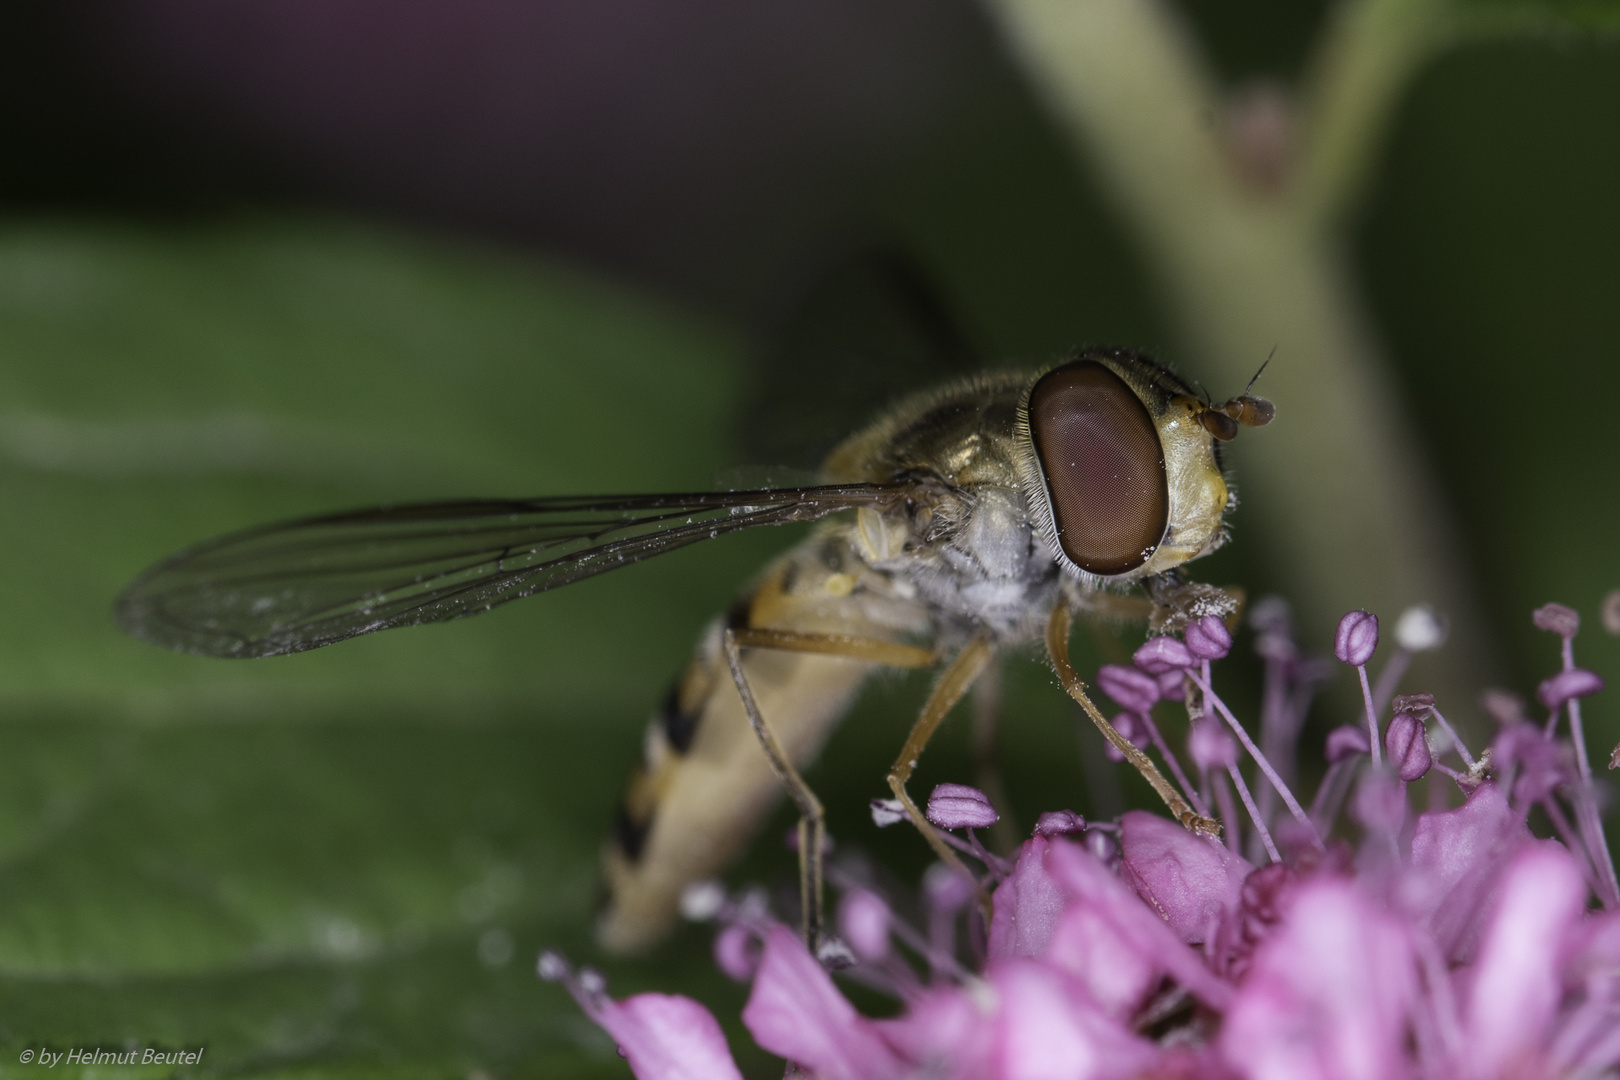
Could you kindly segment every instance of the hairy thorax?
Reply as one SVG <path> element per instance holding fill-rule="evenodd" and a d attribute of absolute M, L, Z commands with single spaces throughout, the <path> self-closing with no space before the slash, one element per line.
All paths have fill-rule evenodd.
<path fill-rule="evenodd" d="M 928 496 L 889 510 L 862 508 L 849 532 L 852 554 L 890 582 L 896 594 L 931 610 L 947 638 L 985 631 L 1002 640 L 1023 640 L 1037 633 L 1059 592 L 1061 577 L 1057 563 L 1037 532 L 1019 476 L 1014 437 L 1024 376 L 987 376 L 907 402 L 836 449 L 823 467 L 829 480 L 864 482 L 924 481 Z"/>

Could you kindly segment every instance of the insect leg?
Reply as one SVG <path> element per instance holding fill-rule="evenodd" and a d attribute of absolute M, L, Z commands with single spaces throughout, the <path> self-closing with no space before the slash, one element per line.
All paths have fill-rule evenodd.
<path fill-rule="evenodd" d="M 933 650 L 872 638 L 834 634 L 810 633 L 764 628 L 744 627 L 729 631 L 739 648 L 766 648 L 787 651 L 830 655 L 905 668 L 921 668 L 934 666 L 939 658 Z"/>
<path fill-rule="evenodd" d="M 824 836 L 824 810 L 819 800 L 794 767 L 762 716 L 742 667 L 736 631 L 727 628 L 723 637 L 723 650 L 734 683 L 739 693 L 750 724 L 759 740 L 770 764 L 800 811 L 798 843 L 801 871 L 801 907 L 803 914 L 803 936 L 813 955 L 819 945 L 822 917 L 821 849 Z"/>
<path fill-rule="evenodd" d="M 992 659 L 993 650 L 988 638 L 978 637 L 965 646 L 941 676 L 926 702 L 888 776 L 891 791 L 941 860 L 953 868 L 972 878 L 956 853 L 951 850 L 913 802 L 906 789 L 906 784 L 916 767 L 922 752 L 949 711 L 967 692 Z"/>
<path fill-rule="evenodd" d="M 1065 690 L 1078 702 L 1103 735 L 1141 774 L 1161 797 L 1173 815 L 1187 828 L 1211 837 L 1220 835 L 1218 823 L 1193 811 L 1143 752 L 1122 736 L 1106 719 L 1085 693 L 1085 685 L 1075 672 L 1070 661 L 1068 645 L 1073 616 L 1065 601 L 1059 600 L 1052 612 L 1047 631 L 1047 648 L 1056 673 Z"/>
<path fill-rule="evenodd" d="M 800 811 L 799 846 L 801 870 L 801 904 L 804 915 L 803 934 L 813 953 L 820 940 L 823 904 L 822 856 L 825 844 L 824 811 L 821 803 L 794 767 L 758 707 L 741 664 L 740 649 L 745 647 L 830 655 L 906 668 L 930 667 L 937 661 L 934 651 L 874 638 L 759 628 L 728 628 L 723 635 L 723 652 L 747 716 L 772 767 Z"/>

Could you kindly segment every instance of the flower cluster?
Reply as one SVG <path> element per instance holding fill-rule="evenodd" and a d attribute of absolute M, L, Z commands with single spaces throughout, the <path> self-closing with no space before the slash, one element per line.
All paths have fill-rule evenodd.
<path fill-rule="evenodd" d="M 1365 1080 L 1611 1076 L 1620 1071 L 1620 890 L 1602 831 L 1579 705 L 1604 684 L 1573 660 L 1578 614 L 1557 604 L 1536 611 L 1535 625 L 1563 639 L 1563 665 L 1536 692 L 1547 716 L 1533 722 L 1522 701 L 1494 691 L 1484 701 L 1500 725 L 1490 746 L 1475 756 L 1426 694 L 1393 695 L 1413 653 L 1440 645 L 1445 627 L 1431 612 L 1414 608 L 1396 623 L 1397 647 L 1375 680 L 1366 672 L 1380 636 L 1376 617 L 1351 611 L 1336 631 L 1333 655 L 1358 671 L 1366 721 L 1328 734 L 1325 774 L 1308 808 L 1293 795 L 1296 747 L 1313 691 L 1331 665 L 1300 655 L 1283 604 L 1265 600 L 1250 615 L 1266 678 L 1256 742 L 1215 691 L 1212 666 L 1232 648 L 1229 628 L 1211 617 L 1141 647 L 1130 666 L 1102 667 L 1095 681 L 1123 710 L 1112 722 L 1133 743 L 1156 750 L 1192 806 L 1222 821 L 1221 840 L 1198 835 L 1157 814 L 1133 810 L 1114 822 L 1091 822 L 1070 811 L 1047 812 L 1013 858 L 990 853 L 973 832 L 998 820 L 988 797 L 966 785 L 940 784 L 928 802 L 927 817 L 981 868 L 977 883 L 937 863 L 922 883 L 923 927 L 911 926 L 854 863 L 833 864 L 828 877 L 840 890 L 837 944 L 814 957 L 795 932 L 773 918 L 759 893 L 731 897 L 712 884 L 690 895 L 690 912 L 719 922 L 714 954 L 723 971 L 753 986 L 742 1020 L 759 1045 L 819 1080 L 1123 1078 L 1140 1077 Z M 544 953 L 540 975 L 563 983 L 617 1042 L 639 1080 L 739 1077 L 718 1023 L 689 998 L 645 994 L 614 1002 L 598 976 Z M 904 1009 L 893 1019 L 866 1018 L 843 995 L 829 970 L 898 998 Z M 1189 719 L 1182 763 L 1151 714 L 1165 700 L 1183 703 Z M 1427 777 L 1428 810 L 1414 814 L 1408 785 Z M 1534 811 L 1556 836 L 1538 840 L 1528 824 Z M 983 889 L 992 897 L 988 925 L 974 899 Z M 893 808 L 877 803 L 874 819 L 893 820 Z"/>

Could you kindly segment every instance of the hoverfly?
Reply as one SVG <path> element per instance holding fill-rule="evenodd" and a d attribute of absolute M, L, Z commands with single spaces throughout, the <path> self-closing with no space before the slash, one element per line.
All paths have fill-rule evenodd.
<path fill-rule="evenodd" d="M 1134 351 L 1093 349 L 1039 373 L 975 376 L 908 399 L 832 450 L 814 486 L 694 494 L 441 502 L 360 510 L 248 530 L 181 551 L 148 570 L 121 593 L 114 614 L 124 630 L 159 645 L 212 657 L 264 657 L 313 649 L 377 630 L 453 620 L 723 534 L 769 525 L 821 520 L 810 537 L 771 563 L 708 631 L 652 721 L 603 859 L 612 898 L 599 929 L 606 946 L 625 951 L 649 944 L 673 922 L 684 887 L 719 871 L 740 849 L 783 785 L 800 808 L 801 885 L 807 937 L 814 943 L 820 919 L 821 806 L 796 771 L 814 756 L 869 674 L 878 666 L 943 669 L 888 777 L 894 795 L 943 859 L 957 862 L 906 793 L 906 783 L 929 737 L 999 650 L 1043 637 L 1059 679 L 1111 742 L 1142 771 L 1184 825 L 1213 833 L 1215 824 L 1195 814 L 1143 754 L 1116 732 L 1089 700 L 1067 657 L 1070 619 L 1108 591 L 1139 582 L 1158 609 L 1160 630 L 1234 605 L 1222 591 L 1182 581 L 1176 569 L 1224 542 L 1223 515 L 1233 506 L 1217 449 L 1239 429 L 1271 420 L 1271 403 L 1246 393 L 1219 406 L 1197 397 L 1171 372 Z"/>

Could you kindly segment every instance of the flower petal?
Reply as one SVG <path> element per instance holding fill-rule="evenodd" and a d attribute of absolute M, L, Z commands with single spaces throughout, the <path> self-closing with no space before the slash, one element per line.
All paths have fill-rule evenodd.
<path fill-rule="evenodd" d="M 1230 989 L 1211 974 L 1192 950 L 1093 854 L 1076 844 L 1037 837 L 1025 844 L 1013 872 L 996 891 L 988 952 L 991 960 L 1036 957 L 1074 977 L 1096 1005 L 1111 1015 L 1124 1016 L 1139 1005 L 1166 972 L 1203 1000 L 1218 1007 L 1229 997 Z"/>
<path fill-rule="evenodd" d="M 969 988 L 946 986 L 932 988 L 910 1004 L 902 1017 L 874 1022 L 889 1044 L 914 1065 L 915 1076 L 955 1080 L 993 1076 L 989 1064 L 996 996 L 987 983 L 979 982 Z"/>
<path fill-rule="evenodd" d="M 1067 900 L 1065 892 L 1052 876 L 1046 864 L 1052 842 L 1043 836 L 1038 836 L 1023 845 L 1012 873 L 998 886 L 992 896 L 993 911 L 987 949 L 989 958 L 1036 957 L 1044 954 L 1055 931 Z"/>
<path fill-rule="evenodd" d="M 888 904 L 876 894 L 866 889 L 856 888 L 846 893 L 841 900 L 837 916 L 840 933 L 849 944 L 856 956 L 867 962 L 879 962 L 890 953 L 890 932 L 893 916 Z"/>
<path fill-rule="evenodd" d="M 1464 805 L 1453 810 L 1420 814 L 1415 827 L 1408 870 L 1401 884 L 1403 904 L 1422 926 L 1425 921 L 1446 959 L 1453 963 L 1468 962 L 1474 954 L 1502 874 L 1514 853 L 1533 840 L 1521 816 L 1513 811 L 1498 784 L 1485 783 L 1469 795 Z"/>
<path fill-rule="evenodd" d="M 1205 941 L 1206 934 L 1219 919 L 1239 905 L 1243 883 L 1254 867 L 1219 844 L 1206 839 L 1161 816 L 1142 811 L 1130 811 L 1122 819 L 1123 876 L 1141 898 L 1163 918 L 1185 943 L 1193 944 Z"/>
<path fill-rule="evenodd" d="M 999 1080 L 1083 1080 L 1136 1077 L 1151 1069 L 1156 1053 L 1151 1045 L 1096 1010 L 1070 978 L 1036 961 L 1017 960 L 1000 963 L 991 971 L 991 981 L 999 999 L 992 1075 Z"/>
<path fill-rule="evenodd" d="M 1348 882 L 1320 878 L 1298 888 L 1282 924 L 1261 945 L 1229 1011 L 1219 1040 L 1222 1054 L 1237 1073 L 1252 1080 L 1398 1080 L 1413 1073 L 1406 1051 L 1406 1015 L 1416 987 L 1413 959 L 1405 927 L 1375 907 Z"/>
<path fill-rule="evenodd" d="M 1153 950 L 1141 948 L 1140 942 L 1119 932 L 1115 921 L 1104 907 L 1076 902 L 1065 911 L 1045 959 L 1052 965 L 1067 972 L 1085 987 L 1088 996 L 1102 1012 L 1118 1021 L 1125 1022 L 1138 1011 L 1161 981 L 1163 968 Z"/>
<path fill-rule="evenodd" d="M 1466 1075 L 1484 1078 L 1534 1075 L 1562 995 L 1559 964 L 1566 945 L 1580 929 L 1588 891 L 1576 862 L 1560 844 L 1541 841 L 1519 853 L 1508 868 L 1471 976 L 1464 1010 Z"/>
<path fill-rule="evenodd" d="M 608 1002 L 593 1017 L 616 1042 L 638 1080 L 741 1080 L 741 1075 L 730 1054 L 725 1038 L 715 1018 L 702 1004 L 683 996 L 643 993 L 618 1002 Z"/>
<path fill-rule="evenodd" d="M 750 927 L 737 923 L 724 927 L 716 936 L 712 945 L 712 955 L 717 967 L 732 980 L 741 983 L 748 982 L 754 975 L 759 962 L 760 946 L 754 932 Z"/>
<path fill-rule="evenodd" d="M 1052 844 L 1044 864 L 1068 896 L 1070 909 L 1084 908 L 1086 921 L 1094 917 L 1104 920 L 1120 945 L 1177 981 L 1197 998 L 1218 1009 L 1230 999 L 1231 988 L 1208 971 L 1200 957 L 1112 871 L 1088 851 L 1071 843 L 1057 842 Z M 1084 978 L 1088 970 L 1069 966 L 1084 961 L 1084 955 L 1069 955 L 1059 947 L 1080 946 L 1090 941 L 1089 930 L 1065 940 L 1064 927 L 1071 917 L 1067 910 L 1047 952 L 1051 961 Z"/>
<path fill-rule="evenodd" d="M 1586 999 L 1559 1017 L 1558 1029 L 1548 1041 L 1547 1069 L 1550 1075 L 1601 1075 L 1605 1069 L 1612 1073 L 1620 1064 L 1620 1030 L 1615 1027 L 1613 1018 L 1620 971 L 1620 910 L 1588 914 L 1569 944 L 1566 961 L 1561 965 L 1565 988 L 1583 987 Z"/>
<path fill-rule="evenodd" d="M 871 1021 L 859 1015 L 793 931 L 777 924 L 767 931 L 763 955 L 750 997 L 742 1013 L 743 1022 L 761 1048 L 811 1069 L 822 1080 L 876 1080 L 903 1075 L 905 1067 Z"/>

